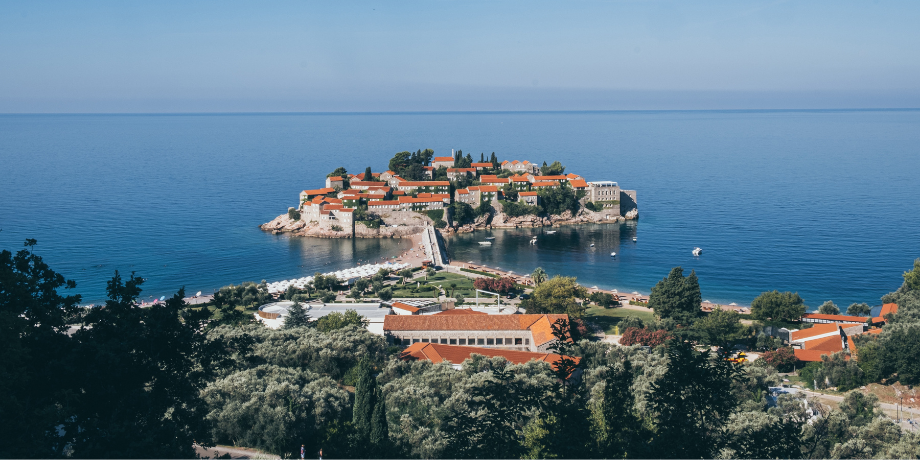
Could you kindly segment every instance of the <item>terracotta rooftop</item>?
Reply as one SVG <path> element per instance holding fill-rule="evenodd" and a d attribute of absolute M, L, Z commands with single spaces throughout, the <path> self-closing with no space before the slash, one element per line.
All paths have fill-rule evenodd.
<path fill-rule="evenodd" d="M 568 179 L 566 176 L 562 175 L 553 175 L 551 176 L 534 176 L 534 180 L 537 181 L 548 181 L 553 180 L 560 181 L 564 181 Z"/>
<path fill-rule="evenodd" d="M 405 181 L 399 184 L 402 186 L 447 186 L 451 183 L 448 181 Z"/>
<path fill-rule="evenodd" d="M 898 310 L 898 305 L 894 303 L 883 304 L 879 317 L 873 318 L 873 322 L 879 323 L 885 321 L 884 315 L 890 314 L 896 314 Z"/>
<path fill-rule="evenodd" d="M 525 191 L 523 192 L 519 192 L 519 195 L 526 196 L 538 196 L 538 192 L 530 191 Z"/>
<path fill-rule="evenodd" d="M 529 178 L 521 175 L 518 175 L 510 177 L 510 181 L 513 182 L 530 182 Z"/>
<path fill-rule="evenodd" d="M 455 308 L 457 309 L 445 310 L 434 314 L 434 316 L 441 315 L 449 316 L 456 315 L 485 315 L 488 313 L 483 312 L 459 308 Z"/>
<path fill-rule="evenodd" d="M 472 163 L 471 166 L 475 168 L 478 167 L 490 168 L 493 166 L 492 163 L 488 162 L 480 163 L 482 162 L 478 162 L 476 163 Z"/>
<path fill-rule="evenodd" d="M 420 308 L 412 306 L 399 302 L 394 302 L 392 305 L 393 308 L 396 308 L 414 313 L 415 313 L 421 310 Z"/>
<path fill-rule="evenodd" d="M 548 315 L 534 314 L 517 314 L 513 315 L 445 315 L 403 316 L 389 315 L 385 317 L 383 331 L 493 331 L 530 330 L 533 335 L 534 345 L 541 345 L 554 339 L 551 328 L 551 324 L 558 319 L 568 319 L 568 314 L 552 314 Z"/>
<path fill-rule="evenodd" d="M 829 323 L 827 324 L 815 324 L 813 327 L 791 332 L 790 337 L 791 341 L 802 340 L 817 336 L 834 332 L 839 332 L 839 323 Z"/>
<path fill-rule="evenodd" d="M 585 180 L 581 179 L 573 179 L 569 182 L 572 187 L 581 188 L 586 188 L 588 185 Z"/>
<path fill-rule="evenodd" d="M 502 357 L 513 364 L 522 364 L 533 360 L 546 362 L 555 368 L 555 364 L 562 356 L 557 354 L 532 352 L 515 351 L 498 349 L 418 342 L 409 346 L 399 355 L 402 360 L 429 360 L 436 363 L 446 361 L 452 364 L 460 364 L 475 354 L 491 357 Z M 574 357 L 576 363 L 580 362 L 580 358 Z"/>
<path fill-rule="evenodd" d="M 453 162 L 455 159 L 452 157 L 436 157 L 432 160 L 435 162 Z"/>

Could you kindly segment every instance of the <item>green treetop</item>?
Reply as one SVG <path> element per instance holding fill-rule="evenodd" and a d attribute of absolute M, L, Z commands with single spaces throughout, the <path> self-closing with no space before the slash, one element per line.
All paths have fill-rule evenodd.
<path fill-rule="evenodd" d="M 693 270 L 689 276 L 684 277 L 682 267 L 674 267 L 667 277 L 658 282 L 652 289 L 649 299 L 649 307 L 654 309 L 656 315 L 662 318 L 672 318 L 684 324 L 688 325 L 701 314 L 701 295 L 698 280 Z"/>
<path fill-rule="evenodd" d="M 752 301 L 751 306 L 751 311 L 753 318 L 761 320 L 796 321 L 800 319 L 805 312 L 807 308 L 803 300 L 797 293 L 787 292 L 781 293 L 775 290 L 770 292 L 764 292 Z"/>

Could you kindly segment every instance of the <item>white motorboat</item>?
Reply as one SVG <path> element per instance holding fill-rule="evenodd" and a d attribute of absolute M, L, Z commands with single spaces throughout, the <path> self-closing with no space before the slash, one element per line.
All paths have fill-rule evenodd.
<path fill-rule="evenodd" d="M 555 231 L 547 231 L 544 233 L 549 234 L 553 234 L 557 232 Z"/>
<path fill-rule="evenodd" d="M 635 242 L 638 240 L 636 239 L 638 238 L 634 237 L 632 239 L 633 242 Z"/>
<path fill-rule="evenodd" d="M 492 242 L 490 241 L 480 241 L 482 242 L 478 242 L 478 244 L 486 246 L 491 246 L 492 244 Z"/>
<path fill-rule="evenodd" d="M 594 247 L 595 245 L 596 244 L 592 243 L 591 242 L 590 247 Z"/>
<path fill-rule="evenodd" d="M 616 252 L 611 252 L 611 257 L 616 257 Z"/>
<path fill-rule="evenodd" d="M 702 253 L 702 249 L 698 247 L 695 247 L 692 252 L 692 253 L 694 256 L 698 256 Z"/>

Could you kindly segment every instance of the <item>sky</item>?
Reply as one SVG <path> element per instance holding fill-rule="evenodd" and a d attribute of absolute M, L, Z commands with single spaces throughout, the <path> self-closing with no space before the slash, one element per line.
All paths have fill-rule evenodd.
<path fill-rule="evenodd" d="M 652 1 L 627 0 L 519 1 L 237 1 L 55 1 L 27 2 L 0 0 L 0 113 L 77 112 L 481 111 L 508 110 L 754 109 L 787 108 L 920 108 L 920 1 L 888 1 Z"/>

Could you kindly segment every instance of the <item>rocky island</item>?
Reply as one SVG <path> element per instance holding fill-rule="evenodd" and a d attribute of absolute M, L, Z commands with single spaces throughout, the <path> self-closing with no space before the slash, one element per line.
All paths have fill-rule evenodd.
<path fill-rule="evenodd" d="M 435 157 L 431 149 L 414 152 L 399 152 L 391 159 L 385 172 L 373 173 L 370 166 L 361 174 L 350 174 L 341 166 L 326 176 L 324 187 L 300 192 L 299 206 L 289 208 L 288 212 L 259 227 L 274 233 L 290 232 L 294 235 L 330 238 L 399 238 L 419 234 L 426 225 L 431 225 L 447 233 L 474 231 L 478 229 L 536 227 L 591 223 L 615 223 L 638 218 L 635 190 L 622 190 L 615 181 L 588 181 L 579 174 L 565 173 L 565 167 L 558 161 L 540 166 L 530 161 L 499 161 L 494 152 L 489 159 L 482 153 L 479 162 L 457 150 L 448 157 Z"/>

